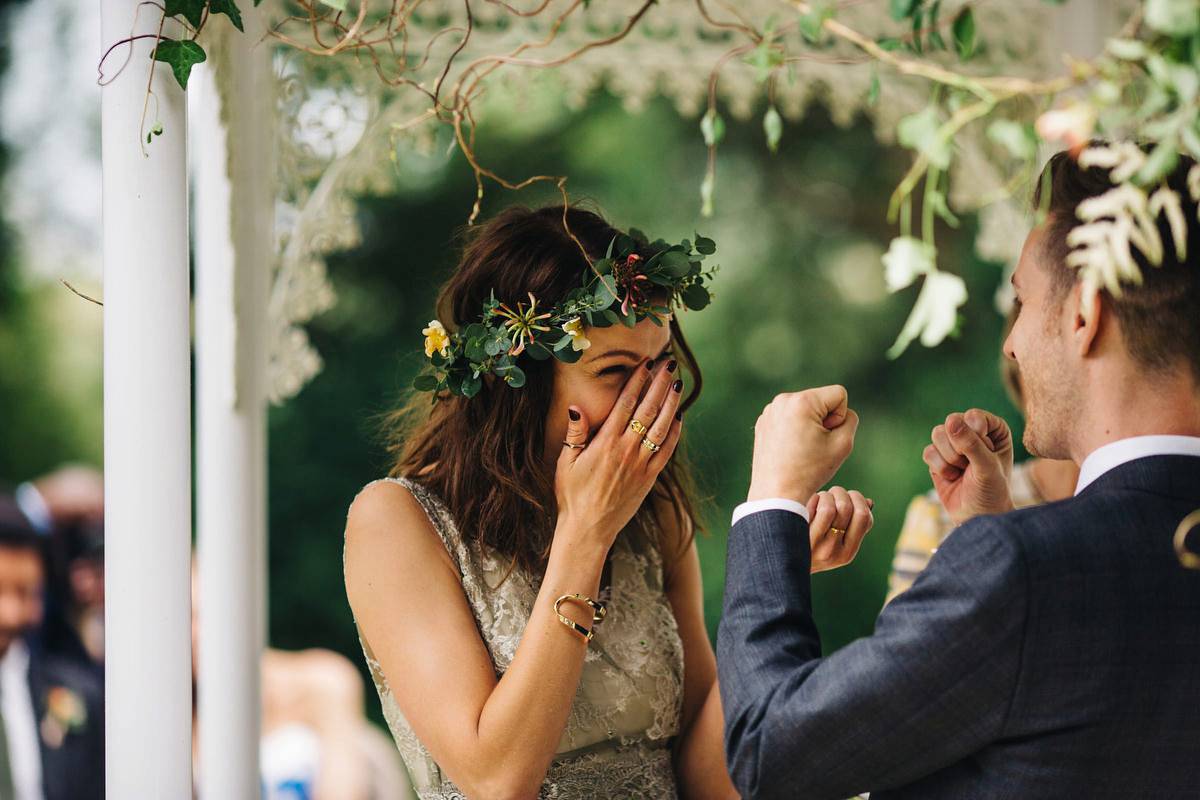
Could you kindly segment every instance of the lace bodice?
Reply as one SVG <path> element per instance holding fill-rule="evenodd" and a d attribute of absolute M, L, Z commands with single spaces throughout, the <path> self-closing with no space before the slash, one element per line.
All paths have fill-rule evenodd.
<path fill-rule="evenodd" d="M 609 612 L 589 645 L 577 694 L 556 754 L 538 797 L 543 798 L 676 798 L 669 741 L 679 730 L 682 703 L 683 654 L 676 624 L 664 592 L 661 554 L 651 534 L 633 523 L 618 536 L 611 554 L 611 586 L 605 599 Z M 424 508 L 458 568 L 463 588 L 498 677 L 503 675 L 516 654 L 541 579 L 514 568 L 509 576 L 509 560 L 463 542 L 445 506 L 421 486 L 405 479 L 388 479 L 407 487 Z M 410 728 L 366 639 L 360 639 L 386 718 L 420 799 L 465 797 L 448 779 Z"/>

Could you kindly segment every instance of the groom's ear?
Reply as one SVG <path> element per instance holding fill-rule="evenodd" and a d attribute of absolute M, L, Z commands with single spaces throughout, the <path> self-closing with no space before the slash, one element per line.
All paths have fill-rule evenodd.
<path fill-rule="evenodd" d="M 1069 293 L 1066 311 L 1069 315 L 1070 325 L 1069 332 L 1075 344 L 1075 350 L 1081 357 L 1086 358 L 1096 355 L 1101 333 L 1115 321 L 1108 296 L 1084 281 L 1080 281 Z"/>

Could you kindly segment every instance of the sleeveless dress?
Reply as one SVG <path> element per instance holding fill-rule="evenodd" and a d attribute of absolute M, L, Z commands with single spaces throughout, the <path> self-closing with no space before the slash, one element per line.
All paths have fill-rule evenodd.
<path fill-rule="evenodd" d="M 617 538 L 611 552 L 611 587 L 603 599 L 609 611 L 588 647 L 580 683 L 562 738 L 539 794 L 539 798 L 637 798 L 643 800 L 677 797 L 671 754 L 672 737 L 679 733 L 683 687 L 683 651 L 674 616 L 664 594 L 662 559 L 652 532 L 632 523 Z M 463 542 L 451 516 L 439 499 L 411 480 L 387 478 L 407 488 L 421 504 L 460 572 L 462 588 L 499 678 L 515 656 L 541 581 L 516 567 L 509 573 L 509 559 Z M 360 641 L 389 727 L 421 800 L 465 799 L 418 740 L 401 711 L 367 640 L 360 635 Z"/>

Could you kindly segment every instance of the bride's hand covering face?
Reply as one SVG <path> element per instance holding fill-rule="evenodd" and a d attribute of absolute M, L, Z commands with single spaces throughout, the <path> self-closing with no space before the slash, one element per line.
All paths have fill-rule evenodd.
<path fill-rule="evenodd" d="M 556 458 L 555 489 L 560 521 L 567 523 L 566 529 L 587 532 L 607 549 L 618 531 L 633 517 L 675 450 L 682 423 L 677 416 L 682 388 L 676 361 L 666 355 L 670 345 L 670 329 L 647 318 L 631 329 L 621 325 L 587 331 L 592 344 L 576 364 L 556 363 L 553 390 L 546 425 L 546 458 Z"/>

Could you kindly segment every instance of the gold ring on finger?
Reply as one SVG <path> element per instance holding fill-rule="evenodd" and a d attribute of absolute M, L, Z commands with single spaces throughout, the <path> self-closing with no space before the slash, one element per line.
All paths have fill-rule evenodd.
<path fill-rule="evenodd" d="M 661 445 L 657 444 L 652 441 L 647 437 L 643 437 L 641 444 L 653 453 L 657 453 L 661 449 Z"/>
<path fill-rule="evenodd" d="M 830 526 L 829 531 L 837 535 L 843 535 L 847 532 L 845 528 L 839 528 L 834 526 Z"/>
<path fill-rule="evenodd" d="M 640 436 L 645 436 L 649 429 L 641 422 L 635 418 L 631 418 L 629 426 L 634 432 Z"/>
<path fill-rule="evenodd" d="M 563 440 L 563 444 L 564 446 L 574 450 L 576 449 L 581 450 L 587 447 L 585 443 L 578 444 Z"/>

